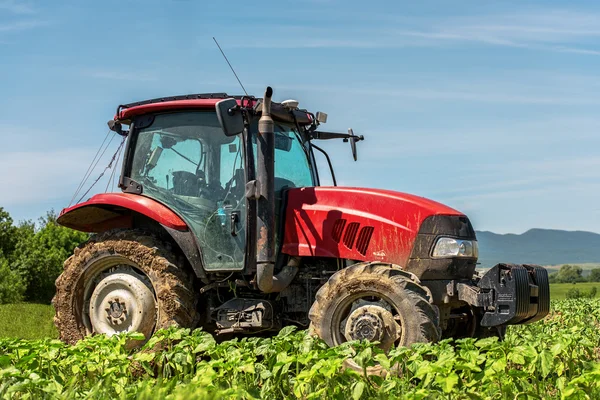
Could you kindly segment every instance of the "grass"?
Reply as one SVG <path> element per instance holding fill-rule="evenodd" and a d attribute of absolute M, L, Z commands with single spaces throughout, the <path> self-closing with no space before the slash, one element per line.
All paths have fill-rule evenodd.
<path fill-rule="evenodd" d="M 551 299 L 555 300 L 559 300 L 566 299 L 566 293 L 571 289 L 578 289 L 580 292 L 589 293 L 592 288 L 595 287 L 600 291 L 600 282 L 584 282 L 575 284 L 567 283 L 556 283 L 550 285 L 550 289 Z"/>
<path fill-rule="evenodd" d="M 26 303 L 21 303 L 17 304 L 12 304 L 0 305 L 0 337 L 7 337 L 25 339 L 29 339 L 58 338 L 58 333 L 53 323 L 54 309 L 51 305 Z"/>

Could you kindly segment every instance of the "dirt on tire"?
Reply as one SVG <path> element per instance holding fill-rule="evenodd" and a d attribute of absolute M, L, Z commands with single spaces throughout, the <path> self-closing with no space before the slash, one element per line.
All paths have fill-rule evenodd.
<path fill-rule="evenodd" d="M 62 341 L 73 344 L 92 333 L 83 321 L 85 304 L 84 293 L 86 284 L 97 276 L 98 263 L 103 259 L 113 256 L 120 257 L 145 274 L 151 282 L 156 299 L 158 311 L 156 318 L 155 330 L 172 326 L 192 328 L 197 324 L 199 317 L 196 307 L 197 297 L 194 291 L 192 278 L 180 268 L 183 264 L 182 258 L 174 254 L 169 243 L 163 242 L 148 233 L 134 230 L 117 230 L 99 234 L 75 249 L 74 254 L 64 262 L 64 271 L 56 280 L 56 294 L 52 301 L 56 312 L 54 321 Z"/>
<path fill-rule="evenodd" d="M 345 301 L 351 297 L 366 293 L 376 293 L 384 298 L 392 307 L 396 309 L 401 319 L 402 334 L 397 345 L 402 346 L 409 346 L 415 343 L 437 342 L 440 338 L 439 319 L 436 309 L 430 302 L 430 294 L 419 282 L 415 276 L 391 264 L 375 262 L 357 264 L 341 270 L 334 274 L 325 285 L 320 288 L 309 313 L 311 324 L 310 331 L 331 346 L 341 345 L 334 330 L 340 327 L 335 326 L 336 316 Z M 371 367 L 369 374 L 380 374 L 380 368 Z M 356 369 L 354 365 L 348 364 L 349 367 Z"/>

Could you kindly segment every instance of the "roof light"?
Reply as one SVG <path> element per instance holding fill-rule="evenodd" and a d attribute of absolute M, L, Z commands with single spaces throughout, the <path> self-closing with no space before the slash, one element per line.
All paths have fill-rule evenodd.
<path fill-rule="evenodd" d="M 289 109 L 292 110 L 297 109 L 299 104 L 300 103 L 296 100 L 291 99 L 287 100 L 286 100 L 281 103 L 284 107 Z"/>
<path fill-rule="evenodd" d="M 327 114 L 319 111 L 316 115 L 316 118 L 319 123 L 326 123 L 327 121 Z"/>

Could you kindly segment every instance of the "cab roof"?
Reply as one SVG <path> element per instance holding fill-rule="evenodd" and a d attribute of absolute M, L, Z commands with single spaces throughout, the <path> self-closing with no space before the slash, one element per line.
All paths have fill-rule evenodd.
<path fill-rule="evenodd" d="M 261 100 L 254 97 L 237 95 L 232 96 L 225 93 L 205 93 L 203 94 L 193 94 L 158 98 L 136 102 L 118 106 L 114 120 L 128 124 L 134 117 L 148 113 L 165 112 L 184 109 L 215 109 L 215 104 L 224 99 L 231 98 L 235 98 L 240 105 L 243 99 L 245 106 L 256 107 L 259 113 L 260 109 Z M 289 110 L 279 103 L 272 102 L 272 112 L 274 118 L 288 122 L 295 122 Z M 313 117 L 305 110 L 294 110 L 293 112 L 298 124 L 305 125 L 312 123 Z"/>
<path fill-rule="evenodd" d="M 242 96 L 230 96 L 226 93 L 204 93 L 164 97 L 146 100 L 122 105 L 119 105 L 114 119 L 120 121 L 125 122 L 130 121 L 133 117 L 149 113 L 191 108 L 208 109 L 214 108 L 217 102 L 229 98 L 235 98 L 240 102 Z"/>

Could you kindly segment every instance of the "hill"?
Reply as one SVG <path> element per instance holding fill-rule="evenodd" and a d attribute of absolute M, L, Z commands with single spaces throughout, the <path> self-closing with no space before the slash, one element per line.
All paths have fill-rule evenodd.
<path fill-rule="evenodd" d="M 600 263 L 600 234 L 582 231 L 572 231 L 541 229 L 531 229 L 522 234 L 498 234 L 486 231 L 477 231 L 477 237 L 478 241 L 481 267 L 484 268 L 493 266 L 499 262 L 524 263 L 530 263 L 544 265 L 550 265 L 596 263 Z"/>

